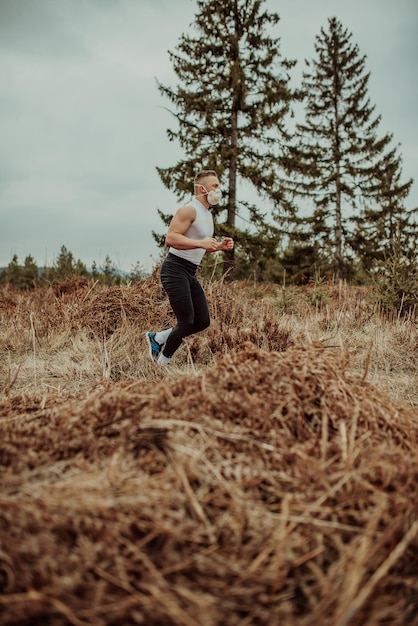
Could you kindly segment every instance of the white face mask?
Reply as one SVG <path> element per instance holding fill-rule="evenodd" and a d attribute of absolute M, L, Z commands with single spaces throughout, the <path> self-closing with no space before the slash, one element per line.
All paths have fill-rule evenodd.
<path fill-rule="evenodd" d="M 202 197 L 203 195 L 207 195 L 207 199 L 208 203 L 212 206 L 216 205 L 221 201 L 222 197 L 222 192 L 218 187 L 218 189 L 207 192 L 206 188 L 203 185 L 203 189 L 204 188 L 206 193 L 196 196 L 197 197 Z"/>

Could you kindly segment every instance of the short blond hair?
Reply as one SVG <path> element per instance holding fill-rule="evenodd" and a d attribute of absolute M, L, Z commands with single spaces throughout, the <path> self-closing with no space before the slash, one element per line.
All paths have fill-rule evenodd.
<path fill-rule="evenodd" d="M 202 180 L 210 176 L 214 176 L 218 177 L 217 173 L 213 170 L 203 170 L 196 174 L 196 175 L 194 179 L 194 186 L 200 185 Z"/>

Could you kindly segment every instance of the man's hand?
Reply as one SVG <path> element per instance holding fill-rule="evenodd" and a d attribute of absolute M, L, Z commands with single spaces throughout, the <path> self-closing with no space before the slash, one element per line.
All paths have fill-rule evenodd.
<path fill-rule="evenodd" d="M 206 237 L 205 239 L 199 240 L 200 242 L 200 247 L 204 249 L 209 253 L 217 251 L 219 249 L 219 245 L 215 238 Z"/>
<path fill-rule="evenodd" d="M 233 249 L 234 245 L 233 239 L 229 237 L 225 237 L 221 242 L 217 242 L 217 240 L 213 238 L 207 238 L 200 240 L 200 247 L 204 248 L 207 253 L 211 253 L 219 251 L 228 251 Z"/>
<path fill-rule="evenodd" d="M 233 239 L 229 237 L 225 237 L 222 241 L 218 243 L 218 245 L 217 249 L 220 250 L 228 251 L 233 249 L 234 245 L 234 243 Z"/>

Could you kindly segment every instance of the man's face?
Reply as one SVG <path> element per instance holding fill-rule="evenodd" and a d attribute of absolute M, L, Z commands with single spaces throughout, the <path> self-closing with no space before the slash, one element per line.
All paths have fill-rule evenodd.
<path fill-rule="evenodd" d="M 202 183 L 202 187 L 204 188 L 205 192 L 208 192 L 213 190 L 217 190 L 220 186 L 219 180 L 217 176 L 211 175 L 204 179 Z"/>

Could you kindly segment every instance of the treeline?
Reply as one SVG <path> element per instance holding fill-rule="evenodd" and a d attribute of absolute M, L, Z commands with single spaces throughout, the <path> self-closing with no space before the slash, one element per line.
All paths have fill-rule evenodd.
<path fill-rule="evenodd" d="M 129 273 L 121 272 L 109 256 L 106 256 L 104 264 L 99 267 L 95 261 L 89 269 L 80 259 L 76 260 L 72 252 L 63 245 L 58 256 L 50 267 L 39 267 L 32 255 L 26 255 L 23 264 L 19 263 L 18 255 L 14 255 L 7 267 L 0 271 L 0 284 L 7 284 L 15 288 L 23 290 L 31 290 L 38 286 L 46 286 L 65 281 L 80 278 L 90 279 L 107 286 L 134 283 L 144 278 L 146 273 L 142 265 L 138 261 Z"/>
<path fill-rule="evenodd" d="M 39 267 L 31 255 L 27 255 L 22 265 L 15 254 L 8 266 L 0 271 L 0 285 L 7 285 L 23 291 L 28 291 L 40 287 L 58 286 L 61 290 L 62 283 L 77 280 L 93 281 L 103 286 L 126 285 L 138 283 L 149 275 L 138 261 L 129 273 L 120 271 L 108 255 L 100 268 L 94 261 L 90 269 L 79 259 L 76 260 L 71 251 L 62 246 L 59 254 L 51 267 Z M 384 260 L 376 271 L 354 282 L 358 284 L 366 284 L 373 288 L 376 300 L 382 305 L 382 309 L 392 314 L 395 310 L 400 315 L 407 315 L 416 318 L 418 314 L 418 258 L 409 256 L 399 239 L 391 242 Z M 285 259 L 276 256 L 275 272 L 277 279 L 268 281 L 266 274 L 262 282 L 278 283 L 284 289 L 303 284 L 313 285 L 320 288 L 325 283 L 333 282 L 336 277 L 331 271 L 323 273 L 319 270 L 311 274 L 299 274 L 303 263 L 286 271 Z M 215 263 L 223 264 L 215 259 L 217 255 L 210 255 L 205 258 L 200 271 L 202 279 L 209 280 L 219 277 Z M 247 272 L 243 279 L 257 280 L 256 273 Z"/>

